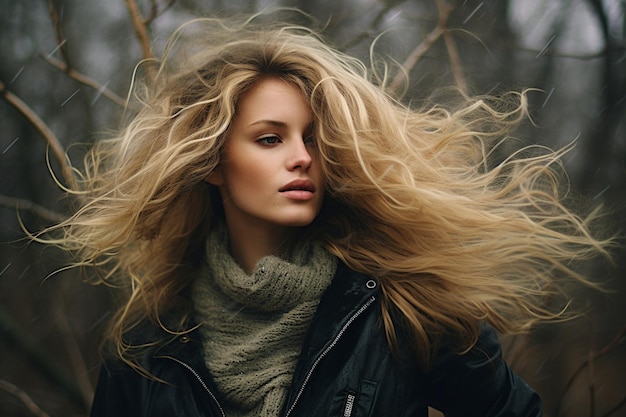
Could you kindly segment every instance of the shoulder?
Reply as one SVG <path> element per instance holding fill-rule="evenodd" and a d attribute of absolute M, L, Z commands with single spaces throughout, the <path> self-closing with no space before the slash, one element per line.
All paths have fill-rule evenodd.
<path fill-rule="evenodd" d="M 465 352 L 461 353 L 454 349 L 455 344 L 453 342 L 447 343 L 443 342 L 435 353 L 434 360 L 432 364 L 431 372 L 443 373 L 444 368 L 447 372 L 456 368 L 473 368 L 477 369 L 491 363 L 493 363 L 502 359 L 502 351 L 498 336 L 494 329 L 489 325 L 485 323 L 481 323 L 479 336 L 475 344 L 470 349 Z"/>
<path fill-rule="evenodd" d="M 357 301 L 365 297 L 378 297 L 380 293 L 380 283 L 376 279 L 369 275 L 352 270 L 342 262 L 339 261 L 335 275 L 329 287 L 326 291 L 322 299 L 343 298 L 353 299 Z"/>
<path fill-rule="evenodd" d="M 91 417 L 107 416 L 132 417 L 150 415 L 154 416 L 171 415 L 171 407 L 175 405 L 170 399 L 190 395 L 189 390 L 181 387 L 188 387 L 191 377 L 186 367 L 179 365 L 187 362 L 189 366 L 202 370 L 202 364 L 195 332 L 187 334 L 170 335 L 160 329 L 160 326 L 148 323 L 142 323 L 142 327 L 138 327 L 125 336 L 135 344 L 130 352 L 123 358 L 118 354 L 106 354 L 95 391 L 91 412 Z"/>
<path fill-rule="evenodd" d="M 503 358 L 497 334 L 493 328 L 486 324 L 481 324 L 479 337 L 476 344 L 468 352 L 460 353 L 444 348 L 440 349 L 428 374 L 429 397 L 435 406 L 452 416 L 461 415 L 469 409 L 474 410 L 474 415 L 491 416 L 540 416 L 542 411 L 541 401 L 538 395 L 517 375 L 510 368 Z"/>
<path fill-rule="evenodd" d="M 344 264 L 340 262 L 334 277 L 329 286 L 321 297 L 316 314 L 314 318 L 314 323 L 322 322 L 332 328 L 343 324 L 355 316 L 362 316 L 362 313 L 366 311 L 371 315 L 376 315 L 380 312 L 380 308 L 371 308 L 380 303 L 381 287 L 379 282 L 372 277 L 359 272 L 354 271 Z"/>
<path fill-rule="evenodd" d="M 123 334 L 120 343 L 109 339 L 103 346 L 103 361 L 106 368 L 112 372 L 117 373 L 121 371 L 135 370 L 150 369 L 154 357 L 161 355 L 183 355 L 193 347 L 199 339 L 193 319 L 187 315 L 182 315 L 172 312 L 168 312 L 156 320 L 145 318 L 131 327 Z"/>

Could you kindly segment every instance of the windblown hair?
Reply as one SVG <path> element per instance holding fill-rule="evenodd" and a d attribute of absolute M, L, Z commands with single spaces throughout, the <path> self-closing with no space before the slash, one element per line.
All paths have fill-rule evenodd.
<path fill-rule="evenodd" d="M 605 252 L 606 241 L 591 236 L 588 219 L 579 217 L 563 205 L 561 152 L 523 148 L 500 160 L 495 159 L 511 129 L 527 118 L 527 93 L 510 93 L 497 99 L 488 97 L 468 99 L 453 108 L 435 104 L 412 109 L 385 91 L 385 80 L 375 79 L 361 62 L 330 47 L 313 31 L 300 26 L 256 24 L 254 19 L 238 24 L 201 18 L 184 26 L 174 34 L 153 77 L 135 82 L 134 95 L 139 109 L 118 137 L 99 141 L 86 158 L 78 196 L 81 206 L 72 217 L 58 226 L 65 234 L 56 242 L 76 254 L 75 265 L 95 267 L 101 281 L 129 288 L 129 297 L 112 322 L 108 336 L 123 359 L 132 347 L 124 343 L 123 334 L 145 319 L 159 323 L 164 312 L 177 307 L 175 300 L 185 299 L 207 233 L 215 222 L 221 221 L 219 196 L 206 180 L 219 164 L 222 148 L 240 96 L 262 77 L 278 77 L 298 87 L 313 110 L 316 141 L 326 181 L 326 200 L 319 216 L 308 229 L 326 248 L 353 269 L 375 276 L 382 285 L 384 326 L 393 347 L 399 327 L 410 330 L 417 352 L 427 359 L 438 335 L 455 334 L 464 350 L 477 340 L 479 321 L 486 320 L 503 333 L 525 331 L 537 320 L 561 318 L 565 312 L 552 301 L 563 294 L 563 282 L 576 281 L 594 285 L 574 270 L 576 262 Z"/>

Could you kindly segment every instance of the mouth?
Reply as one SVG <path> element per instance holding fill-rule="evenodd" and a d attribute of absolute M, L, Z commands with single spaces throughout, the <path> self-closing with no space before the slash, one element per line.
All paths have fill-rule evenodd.
<path fill-rule="evenodd" d="M 297 191 L 304 191 L 312 193 L 316 192 L 315 186 L 313 182 L 309 180 L 298 179 L 290 182 L 278 190 L 280 192 Z"/>

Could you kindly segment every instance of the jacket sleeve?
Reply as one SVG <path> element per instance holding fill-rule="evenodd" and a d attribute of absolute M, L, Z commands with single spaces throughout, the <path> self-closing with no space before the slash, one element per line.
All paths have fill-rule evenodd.
<path fill-rule="evenodd" d="M 439 355 L 428 373 L 427 396 L 431 406 L 441 411 L 448 417 L 464 416 L 497 417 L 538 417 L 542 415 L 542 404 L 538 395 L 517 375 L 509 367 L 503 359 L 500 345 L 495 331 L 489 326 L 483 324 L 477 344 L 468 352 L 462 355 L 447 351 Z"/>

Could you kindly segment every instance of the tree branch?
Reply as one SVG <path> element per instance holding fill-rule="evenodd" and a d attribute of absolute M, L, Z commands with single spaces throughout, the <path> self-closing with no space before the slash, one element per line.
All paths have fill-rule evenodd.
<path fill-rule="evenodd" d="M 52 221 L 57 223 L 63 220 L 63 216 L 58 213 L 48 209 L 33 202 L 28 200 L 21 199 L 0 195 L 0 205 L 8 207 L 13 207 L 19 210 L 26 210 L 31 212 L 39 216 L 44 219 Z"/>
<path fill-rule="evenodd" d="M 110 90 L 106 88 L 106 86 L 91 78 L 73 69 L 66 63 L 51 56 L 42 56 L 43 59 L 50 64 L 66 74 L 74 80 L 95 90 L 116 104 L 122 107 L 126 107 L 126 100 L 121 97 Z"/>
<path fill-rule="evenodd" d="M 6 101 L 22 113 L 44 138 L 52 149 L 54 155 L 61 166 L 62 174 L 71 189 L 76 189 L 76 180 L 67 160 L 64 149 L 57 137 L 42 119 L 24 102 L 18 97 L 5 88 L 4 83 L 0 82 L 0 93 Z"/>
<path fill-rule="evenodd" d="M 549 48 L 541 50 L 534 48 L 530 48 L 515 44 L 504 45 L 504 46 L 520 51 L 526 52 L 537 55 L 540 54 L 543 56 L 549 56 L 557 58 L 564 58 L 580 60 L 593 60 L 606 57 L 604 56 L 610 51 L 619 51 L 621 48 L 609 48 L 605 47 L 595 52 L 593 52 L 582 54 L 573 53 L 561 51 L 553 48 Z"/>
<path fill-rule="evenodd" d="M 86 409 L 88 405 L 85 400 L 75 382 L 66 376 L 64 372 L 57 364 L 55 360 L 47 356 L 46 352 L 39 349 L 35 342 L 22 333 L 21 328 L 14 322 L 12 318 L 0 310 L 0 340 L 14 348 L 15 351 L 26 358 L 32 366 L 36 369 L 51 382 L 65 393 L 70 400 L 75 404 Z"/>
<path fill-rule="evenodd" d="M 581 363 L 577 369 L 573 372 L 566 385 L 560 400 L 553 414 L 556 417 L 558 417 L 565 397 L 567 393 L 573 385 L 575 381 L 586 368 L 599 358 L 609 353 L 623 343 L 626 335 L 626 327 L 623 327 L 616 337 L 603 348 L 589 355 L 588 359 Z"/>
<path fill-rule="evenodd" d="M 55 32 L 57 41 L 58 48 L 64 60 L 69 69 L 70 65 L 69 53 L 67 49 L 66 39 L 63 35 L 60 27 L 59 16 L 53 1 L 49 0 L 48 2 L 49 10 L 50 15 Z"/>
<path fill-rule="evenodd" d="M 459 52 L 451 32 L 446 30 L 443 35 L 444 40 L 448 54 L 452 72 L 455 82 L 457 86 L 464 95 L 467 95 L 468 91 L 467 83 L 464 76 Z"/>
<path fill-rule="evenodd" d="M 87 366 L 78 343 L 71 328 L 66 316 L 63 311 L 60 296 L 56 295 L 54 299 L 53 308 L 56 323 L 65 346 L 73 369 L 77 385 L 81 392 L 84 399 L 85 403 L 90 403 L 93 387 L 88 377 Z"/>
<path fill-rule="evenodd" d="M 49 9 L 50 15 L 55 31 L 58 45 L 57 49 L 61 50 L 62 60 L 57 59 L 50 55 L 46 56 L 41 55 L 47 62 L 68 75 L 71 78 L 80 83 L 88 86 L 94 89 L 121 107 L 125 106 L 125 100 L 109 90 L 103 85 L 73 69 L 71 64 L 66 40 L 61 32 L 58 13 L 52 0 L 49 0 Z"/>
<path fill-rule="evenodd" d="M 621 401 L 612 408 L 602 415 L 601 417 L 609 417 L 626 405 L 626 397 L 623 397 Z"/>
<path fill-rule="evenodd" d="M 437 4 L 439 12 L 438 22 L 437 25 L 415 49 L 411 53 L 407 58 L 402 65 L 403 72 L 399 72 L 390 83 L 389 90 L 396 93 L 402 82 L 404 73 L 408 73 L 415 65 L 419 60 L 446 31 L 447 22 L 454 7 L 447 3 L 446 0 L 437 0 Z"/>
<path fill-rule="evenodd" d="M 149 60 L 153 58 L 153 54 L 151 49 L 150 40 L 147 23 L 143 18 L 140 11 L 136 0 L 126 0 L 126 4 L 130 14 L 131 20 L 143 52 L 143 56 L 145 60 Z M 147 70 L 149 76 L 153 76 L 154 71 L 151 65 Z"/>
<path fill-rule="evenodd" d="M 451 31 L 444 29 L 443 36 L 451 67 L 455 83 L 459 88 L 463 94 L 467 94 L 467 84 L 464 77 L 461 66 L 461 61 L 459 53 Z M 438 12 L 441 22 L 441 17 L 451 13 L 452 7 L 448 5 L 443 1 L 437 1 Z M 482 6 L 482 2 L 478 7 L 468 18 L 468 19 Z"/>
<path fill-rule="evenodd" d="M 32 414 L 39 417 L 50 417 L 49 414 L 42 410 L 33 400 L 27 393 L 18 387 L 4 380 L 0 380 L 0 389 L 16 397 L 21 400 L 21 401 Z"/>
<path fill-rule="evenodd" d="M 160 11 L 158 5 L 158 0 L 151 0 L 151 8 L 150 15 L 144 19 L 144 25 L 149 26 L 156 18 L 162 14 L 172 6 L 177 0 L 168 0 Z"/>
<path fill-rule="evenodd" d="M 393 2 L 385 2 L 382 9 L 379 11 L 370 24 L 369 27 L 363 30 L 350 39 L 349 39 L 341 46 L 341 50 L 348 50 L 359 43 L 366 38 L 371 37 L 373 33 L 377 32 L 378 29 L 383 19 L 397 4 Z M 405 1 L 406 0 L 401 0 L 400 4 Z"/>

